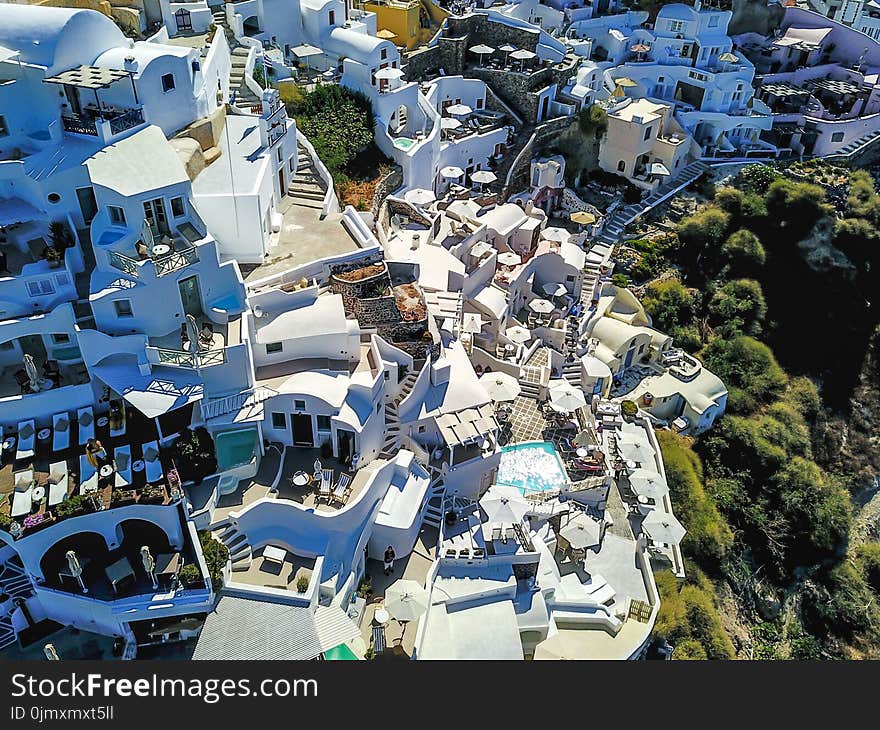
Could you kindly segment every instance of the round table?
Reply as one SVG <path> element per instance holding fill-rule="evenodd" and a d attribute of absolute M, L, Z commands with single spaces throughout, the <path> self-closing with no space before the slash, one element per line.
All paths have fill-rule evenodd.
<path fill-rule="evenodd" d="M 387 623 L 390 619 L 390 615 L 387 610 L 383 608 L 380 608 L 375 611 L 374 620 L 378 623 L 383 625 Z"/>
<path fill-rule="evenodd" d="M 38 432 L 37 437 L 38 440 L 43 441 L 48 440 L 51 435 L 51 429 L 47 428 L 43 428 Z"/>
<path fill-rule="evenodd" d="M 113 466 L 110 464 L 105 464 L 100 467 L 99 473 L 102 478 L 106 478 L 113 474 Z"/>
<path fill-rule="evenodd" d="M 145 467 L 145 462 L 141 459 L 137 459 L 139 460 L 134 461 L 132 465 L 132 470 L 138 473 L 143 471 Z"/>
<path fill-rule="evenodd" d="M 637 501 L 642 505 L 647 505 L 649 504 L 649 500 L 647 496 L 643 495 L 637 495 Z"/>
<path fill-rule="evenodd" d="M 637 468 L 638 465 L 635 461 L 627 460 L 625 462 L 627 468 L 631 470 Z"/>
<path fill-rule="evenodd" d="M 587 458 L 589 455 L 589 450 L 583 447 L 580 447 L 576 449 L 576 455 L 580 458 Z"/>
<path fill-rule="evenodd" d="M 302 487 L 309 484 L 310 478 L 308 474 L 302 471 L 298 471 L 300 472 L 295 473 L 292 479 L 292 483 L 296 486 Z"/>
<path fill-rule="evenodd" d="M 152 255 L 157 257 L 165 255 L 171 252 L 171 246 L 167 244 L 161 244 L 161 243 L 153 246 L 151 250 Z"/>
<path fill-rule="evenodd" d="M 109 422 L 109 418 L 106 416 L 102 416 L 97 419 L 97 426 L 101 428 L 106 427 Z"/>
<path fill-rule="evenodd" d="M 41 486 L 37 486 L 33 488 L 32 496 L 33 500 L 37 502 L 41 502 L 44 498 L 46 493 L 45 492 L 45 487 Z"/>
<path fill-rule="evenodd" d="M 3 440 L 2 447 L 5 450 L 10 450 L 14 448 L 16 444 L 16 438 L 11 436 Z"/>

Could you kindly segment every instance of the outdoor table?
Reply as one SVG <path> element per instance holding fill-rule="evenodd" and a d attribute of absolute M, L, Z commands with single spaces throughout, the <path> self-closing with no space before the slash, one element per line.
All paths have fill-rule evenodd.
<path fill-rule="evenodd" d="M 171 252 L 171 246 L 167 244 L 161 243 L 153 246 L 151 250 L 152 255 L 156 257 L 162 256 L 167 254 Z"/>
<path fill-rule="evenodd" d="M 16 443 L 16 439 L 13 435 L 3 440 L 2 446 L 3 450 L 10 450 L 15 448 Z"/>
<path fill-rule="evenodd" d="M 115 593 L 117 590 L 117 584 L 129 576 L 135 578 L 134 572 L 127 558 L 125 556 L 105 569 L 105 574 L 112 586 Z"/>
<path fill-rule="evenodd" d="M 589 455 L 589 450 L 583 447 L 579 447 L 576 451 L 576 455 L 580 458 L 587 458 Z"/>
<path fill-rule="evenodd" d="M 286 550 L 272 545 L 269 545 L 264 548 L 262 557 L 267 561 L 279 564 L 283 564 L 286 557 Z"/>
<path fill-rule="evenodd" d="M 387 610 L 383 608 L 380 608 L 375 611 L 374 620 L 378 623 L 382 625 L 386 624 L 390 619 L 390 615 Z"/>
<path fill-rule="evenodd" d="M 32 496 L 32 500 L 38 503 L 42 501 L 45 497 L 45 487 L 41 486 L 37 486 L 33 488 Z"/>
<path fill-rule="evenodd" d="M 306 472 L 302 471 L 297 471 L 294 475 L 292 479 L 292 483 L 296 486 L 301 487 L 309 485 L 310 477 Z"/>
<path fill-rule="evenodd" d="M 97 426 L 100 428 L 107 426 L 109 422 L 109 418 L 106 416 L 102 416 L 97 419 Z"/>
<path fill-rule="evenodd" d="M 145 462 L 141 459 L 137 459 L 139 460 L 134 461 L 132 465 L 132 470 L 139 473 L 143 471 L 145 467 Z"/>
<path fill-rule="evenodd" d="M 101 478 L 107 478 L 113 474 L 113 466 L 110 464 L 105 464 L 100 467 L 99 474 Z"/>
<path fill-rule="evenodd" d="M 51 429 L 47 428 L 43 428 L 38 432 L 37 437 L 38 440 L 43 441 L 48 440 L 51 435 Z"/>

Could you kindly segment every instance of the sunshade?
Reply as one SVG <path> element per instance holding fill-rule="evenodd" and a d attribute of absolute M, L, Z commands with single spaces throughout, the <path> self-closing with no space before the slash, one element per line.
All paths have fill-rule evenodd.
<path fill-rule="evenodd" d="M 498 50 L 502 52 L 509 53 L 511 53 L 517 50 L 516 47 L 513 46 L 509 44 L 506 44 L 501 46 Z"/>
<path fill-rule="evenodd" d="M 406 622 L 418 619 L 427 609 L 428 604 L 426 591 L 420 584 L 413 580 L 401 579 L 389 586 L 385 592 L 384 607 L 392 617 L 401 622 Z"/>
<path fill-rule="evenodd" d="M 469 48 L 470 52 L 480 55 L 484 55 L 489 54 L 494 52 L 496 50 L 494 48 L 485 44 L 479 44 Z"/>
<path fill-rule="evenodd" d="M 469 332 L 475 334 L 480 332 L 485 323 L 480 315 L 475 313 L 464 313 L 462 319 L 462 330 L 465 332 Z"/>
<path fill-rule="evenodd" d="M 580 513 L 568 521 L 560 530 L 559 535 L 565 539 L 573 549 L 584 549 L 595 546 L 600 544 L 600 524 L 591 517 L 584 513 Z"/>
<path fill-rule="evenodd" d="M 563 228 L 555 227 L 546 227 L 542 233 L 542 237 L 547 240 L 562 242 L 568 241 L 571 234 Z"/>
<path fill-rule="evenodd" d="M 446 108 L 447 112 L 452 115 L 463 115 L 472 114 L 473 110 L 470 106 L 463 104 L 453 104 Z"/>
<path fill-rule="evenodd" d="M 512 375 L 502 372 L 491 372 L 483 374 L 480 378 L 480 381 L 493 401 L 498 402 L 512 401 L 519 395 L 521 388 L 519 383 Z"/>
<path fill-rule="evenodd" d="M 446 166 L 440 170 L 441 176 L 448 179 L 452 179 L 459 178 L 464 174 L 464 170 L 458 167 L 454 166 Z"/>
<path fill-rule="evenodd" d="M 718 60 L 724 63 L 739 63 L 739 58 L 735 54 L 728 52 L 721 54 L 718 58 Z"/>
<path fill-rule="evenodd" d="M 456 129 L 462 127 L 462 122 L 454 117 L 442 117 L 441 120 L 441 129 Z"/>
<path fill-rule="evenodd" d="M 536 57 L 535 53 L 525 49 L 520 49 L 510 53 L 510 57 L 519 60 L 526 60 L 531 59 Z"/>
<path fill-rule="evenodd" d="M 522 521 L 530 506 L 525 500 L 519 490 L 512 486 L 494 485 L 483 495 L 480 501 L 480 505 L 486 512 L 489 522 L 518 524 Z"/>
<path fill-rule="evenodd" d="M 560 283 L 551 283 L 543 284 L 542 291 L 548 296 L 564 296 L 567 292 L 566 287 Z"/>
<path fill-rule="evenodd" d="M 555 410 L 562 413 L 569 413 L 578 409 L 586 405 L 586 399 L 582 391 L 568 383 L 549 389 L 550 406 Z"/>
<path fill-rule="evenodd" d="M 387 67 L 379 69 L 375 74 L 376 79 L 391 79 L 400 78 L 405 74 L 400 68 Z"/>
<path fill-rule="evenodd" d="M 519 325 L 515 325 L 507 329 L 505 332 L 506 337 L 513 342 L 522 344 L 532 339 L 532 333 L 527 329 Z"/>
<path fill-rule="evenodd" d="M 533 311 L 540 314 L 550 314 L 554 309 L 554 305 L 546 299 L 538 298 L 529 302 L 528 307 Z"/>
<path fill-rule="evenodd" d="M 487 184 L 497 180 L 497 176 L 493 172 L 486 170 L 479 170 L 471 174 L 471 181 L 482 184 Z"/>
<path fill-rule="evenodd" d="M 641 463 L 647 462 L 651 460 L 655 453 L 654 449 L 650 445 L 644 441 L 635 439 L 623 433 L 618 439 L 618 447 L 620 452 L 624 459 Z"/>
<path fill-rule="evenodd" d="M 302 44 L 291 49 L 291 51 L 297 58 L 305 58 L 323 54 L 323 50 L 321 48 L 307 44 Z"/>
<path fill-rule="evenodd" d="M 596 221 L 596 217 L 594 214 L 584 211 L 578 211 L 570 215 L 570 220 L 575 223 L 582 225 L 591 225 Z"/>
<path fill-rule="evenodd" d="M 503 265 L 508 266 L 514 266 L 518 265 L 523 261 L 520 255 L 510 251 L 506 252 L 503 252 L 498 255 L 498 262 Z"/>
<path fill-rule="evenodd" d="M 686 533 L 685 529 L 677 519 L 671 514 L 657 510 L 652 510 L 647 514 L 642 523 L 642 530 L 650 536 L 653 541 L 666 544 L 678 544 Z"/>
<path fill-rule="evenodd" d="M 397 37 L 397 35 L 391 31 L 383 28 L 376 33 L 376 37 L 388 40 L 392 39 Z"/>
<path fill-rule="evenodd" d="M 632 79 L 626 76 L 615 79 L 615 83 L 620 87 L 629 88 L 634 87 L 638 85 L 638 83 Z"/>
<path fill-rule="evenodd" d="M 431 190 L 419 188 L 415 188 L 408 191 L 404 195 L 404 199 L 414 205 L 419 206 L 426 205 L 436 200 L 436 196 Z"/>
<path fill-rule="evenodd" d="M 628 478 L 633 491 L 637 495 L 644 496 L 655 500 L 660 499 L 669 491 L 668 485 L 657 472 L 644 468 L 637 468 L 629 473 Z"/>
<path fill-rule="evenodd" d="M 646 53 L 650 50 L 650 46 L 643 43 L 637 43 L 630 47 L 630 50 L 635 53 Z"/>

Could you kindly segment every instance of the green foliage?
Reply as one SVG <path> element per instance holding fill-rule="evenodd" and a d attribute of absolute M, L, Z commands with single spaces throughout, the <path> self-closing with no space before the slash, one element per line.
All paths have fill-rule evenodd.
<path fill-rule="evenodd" d="M 304 593 L 308 590 L 309 584 L 309 578 L 304 575 L 300 575 L 296 580 L 296 589 L 298 593 Z"/>
<path fill-rule="evenodd" d="M 651 315 L 653 325 L 677 339 L 676 330 L 693 324 L 699 307 L 699 293 L 695 290 L 686 288 L 679 279 L 667 279 L 662 281 L 652 282 L 647 286 L 642 301 L 645 310 Z"/>
<path fill-rule="evenodd" d="M 765 264 L 766 257 L 765 250 L 759 238 L 751 231 L 747 229 L 739 229 L 730 235 L 722 245 L 721 252 L 724 261 L 730 266 L 733 271 L 755 271 Z"/>
<path fill-rule="evenodd" d="M 217 462 L 213 438 L 203 426 L 195 429 L 186 429 L 181 435 L 170 447 L 171 459 L 177 469 L 182 482 L 191 481 L 198 483 L 217 471 Z"/>
<path fill-rule="evenodd" d="M 621 273 L 614 273 L 611 278 L 611 283 L 615 286 L 619 288 L 628 288 L 629 282 L 627 276 Z"/>
<path fill-rule="evenodd" d="M 813 634 L 829 633 L 862 643 L 877 643 L 880 638 L 880 608 L 877 597 L 857 567 L 851 561 L 843 561 L 825 575 L 822 583 L 808 585 L 803 601 L 804 618 Z"/>
<path fill-rule="evenodd" d="M 729 391 L 729 406 L 732 411 L 740 413 L 752 412 L 763 403 L 767 403 L 779 397 L 787 384 L 787 375 L 779 365 L 769 347 L 749 336 L 741 336 L 731 339 L 713 338 L 704 350 L 704 363 L 724 381 Z"/>
<path fill-rule="evenodd" d="M 183 584 L 189 586 L 195 586 L 203 580 L 199 567 L 193 563 L 187 563 L 182 566 L 179 575 Z"/>
<path fill-rule="evenodd" d="M 786 402 L 792 405 L 806 421 L 811 422 L 816 418 L 821 409 L 821 400 L 817 386 L 808 378 L 802 376 L 793 378 L 789 382 L 788 387 L 784 397 Z"/>
<path fill-rule="evenodd" d="M 687 247 L 699 250 L 706 249 L 718 249 L 726 234 L 730 220 L 730 215 L 720 208 L 712 205 L 707 205 L 696 213 L 681 220 L 678 225 L 678 235 L 683 244 Z"/>
<path fill-rule="evenodd" d="M 735 655 L 731 640 L 724 630 L 714 604 L 714 598 L 711 592 L 702 586 L 691 584 L 681 585 L 670 571 L 660 571 L 655 577 L 661 597 L 661 603 L 654 629 L 654 635 L 665 637 L 674 648 L 673 659 L 732 659 Z"/>
<path fill-rule="evenodd" d="M 0 529 L 8 532 L 12 521 L 11 517 L 7 514 L 3 513 L 0 513 Z"/>
<path fill-rule="evenodd" d="M 880 596 L 880 543 L 874 542 L 861 544 L 855 551 L 856 564 L 863 576 L 874 592 Z"/>
<path fill-rule="evenodd" d="M 717 568 L 731 547 L 733 540 L 733 535 L 725 520 L 718 511 L 712 498 L 706 493 L 703 483 L 703 469 L 699 457 L 690 447 L 687 439 L 668 430 L 657 431 L 658 442 L 661 448 L 668 484 L 677 515 L 687 531 L 681 546 L 684 551 L 707 569 Z"/>
<path fill-rule="evenodd" d="M 873 180 L 870 174 L 863 170 L 854 170 L 850 176 L 850 187 L 847 197 L 847 214 L 852 217 L 865 219 L 877 223 L 880 212 L 880 205 L 878 205 L 878 197 L 875 192 Z"/>
<path fill-rule="evenodd" d="M 588 137 L 591 135 L 598 139 L 607 127 L 607 114 L 604 108 L 596 104 L 594 104 L 587 109 L 582 110 L 578 115 L 578 125 L 579 129 L 583 135 Z"/>
<path fill-rule="evenodd" d="M 213 538 L 209 531 L 202 531 L 198 533 L 203 554 L 209 573 L 213 588 L 216 591 L 221 589 L 223 585 L 223 571 L 229 560 L 229 551 L 226 545 L 219 541 Z"/>
<path fill-rule="evenodd" d="M 780 178 L 780 174 L 775 170 L 767 166 L 759 164 L 746 165 L 739 173 L 739 180 L 746 191 L 756 193 L 763 196 L 774 181 Z"/>
<path fill-rule="evenodd" d="M 805 236 L 820 217 L 829 213 L 830 208 L 825 201 L 825 193 L 822 187 L 808 183 L 794 182 L 785 178 L 780 178 L 771 183 L 765 196 L 765 201 L 770 221 L 780 228 L 788 228 L 790 238 L 797 240 Z"/>
<path fill-rule="evenodd" d="M 761 331 L 761 326 L 766 315 L 767 308 L 762 289 L 757 281 L 750 279 L 739 279 L 728 282 L 715 291 L 708 305 L 709 322 L 721 337 L 736 337 L 740 335 L 758 335 Z"/>
<path fill-rule="evenodd" d="M 265 67 L 261 64 L 255 65 L 252 74 L 254 80 L 261 88 L 265 89 L 267 86 L 267 80 Z"/>
<path fill-rule="evenodd" d="M 628 418 L 634 417 L 638 412 L 638 406 L 634 401 L 630 400 L 623 400 L 621 403 L 621 411 L 622 415 Z"/>
<path fill-rule="evenodd" d="M 56 516 L 61 519 L 80 514 L 88 511 L 92 511 L 93 507 L 93 502 L 90 496 L 86 495 L 74 495 L 64 500 L 55 507 Z"/>
<path fill-rule="evenodd" d="M 279 85 L 277 87 L 281 101 L 285 104 L 289 115 L 294 116 L 299 112 L 305 99 L 305 93 L 301 87 L 294 83 L 287 82 Z"/>
<path fill-rule="evenodd" d="M 752 627 L 752 634 L 754 650 L 753 658 L 757 660 L 767 660 L 777 658 L 778 647 L 782 639 L 782 632 L 778 624 L 771 622 L 761 622 Z"/>

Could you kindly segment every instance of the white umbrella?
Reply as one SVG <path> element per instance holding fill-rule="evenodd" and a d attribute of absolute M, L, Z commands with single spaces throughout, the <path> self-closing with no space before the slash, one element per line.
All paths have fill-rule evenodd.
<path fill-rule="evenodd" d="M 44 654 L 48 660 L 53 661 L 59 661 L 60 659 L 54 646 L 51 642 L 44 645 Z"/>
<path fill-rule="evenodd" d="M 521 256 L 513 252 L 501 252 L 497 258 L 497 262 L 505 266 L 514 266 L 519 265 L 522 261 Z"/>
<path fill-rule="evenodd" d="M 470 175 L 472 181 L 481 184 L 486 184 L 491 183 L 497 180 L 497 175 L 489 170 L 478 170 Z"/>
<path fill-rule="evenodd" d="M 458 167 L 454 166 L 446 166 L 440 170 L 441 176 L 448 179 L 455 179 L 459 178 L 464 174 L 464 170 Z"/>
<path fill-rule="evenodd" d="M 543 285 L 542 289 L 546 295 L 551 296 L 562 296 L 567 293 L 567 289 L 563 284 L 559 283 L 551 283 L 553 282 Z"/>
<path fill-rule="evenodd" d="M 569 240 L 571 234 L 564 229 L 557 227 L 548 227 L 543 230 L 542 237 L 547 240 L 561 242 L 565 242 Z"/>
<path fill-rule="evenodd" d="M 516 47 L 509 44 L 504 44 L 506 45 L 501 46 L 498 50 L 505 53 L 505 66 L 507 63 L 509 54 L 517 50 Z"/>
<path fill-rule="evenodd" d="M 654 542 L 662 543 L 670 545 L 679 543 L 687 532 L 681 524 L 673 515 L 657 510 L 652 510 L 645 517 L 642 523 L 642 530 L 648 534 Z"/>
<path fill-rule="evenodd" d="M 450 115 L 457 116 L 461 116 L 471 114 L 473 110 L 470 106 L 463 104 L 453 104 L 446 108 L 446 110 Z"/>
<path fill-rule="evenodd" d="M 157 580 L 155 574 L 155 560 L 152 555 L 148 546 L 141 546 L 140 552 L 142 563 L 144 568 L 151 580 L 155 590 L 158 586 Z"/>
<path fill-rule="evenodd" d="M 536 54 L 530 51 L 524 49 L 520 49 L 510 53 L 510 57 L 521 61 L 521 68 L 523 68 L 525 61 L 535 58 Z"/>
<path fill-rule="evenodd" d="M 633 437 L 626 434 L 621 434 L 617 441 L 619 451 L 625 460 L 643 463 L 650 461 L 655 454 L 655 450 L 644 440 L 638 440 Z"/>
<path fill-rule="evenodd" d="M 485 323 L 480 315 L 475 313 L 464 313 L 463 316 L 462 331 L 476 334 L 480 332 Z"/>
<path fill-rule="evenodd" d="M 30 382 L 30 387 L 32 391 L 36 392 L 41 389 L 41 379 L 33 358 L 30 354 L 26 353 L 23 355 L 24 368 Z"/>
<path fill-rule="evenodd" d="M 392 617 L 401 622 L 407 622 L 418 619 L 427 609 L 428 605 L 427 594 L 424 588 L 415 581 L 401 578 L 386 589 L 384 599 L 384 607 Z"/>
<path fill-rule="evenodd" d="M 644 468 L 636 468 L 629 473 L 628 478 L 633 491 L 637 495 L 643 496 L 657 500 L 662 498 L 669 490 L 668 486 L 658 473 L 652 470 Z"/>
<path fill-rule="evenodd" d="M 436 196 L 431 190 L 419 188 L 415 188 L 408 191 L 404 195 L 404 199 L 410 203 L 419 207 L 427 205 L 436 200 Z"/>
<path fill-rule="evenodd" d="M 77 580 L 83 593 L 88 593 L 88 590 L 85 586 L 82 577 L 82 567 L 75 552 L 72 549 L 66 552 L 66 557 L 70 574 Z"/>
<path fill-rule="evenodd" d="M 555 308 L 553 304 L 547 300 L 542 298 L 536 298 L 529 302 L 528 307 L 534 312 L 541 314 L 550 314 Z"/>
<path fill-rule="evenodd" d="M 187 314 L 185 318 L 185 324 L 189 341 L 189 347 L 191 352 L 196 352 L 198 348 L 199 336 L 199 332 L 195 318 L 191 314 Z"/>
<path fill-rule="evenodd" d="M 532 339 L 532 334 L 528 329 L 519 325 L 515 325 L 507 329 L 505 332 L 506 337 L 515 343 L 522 344 Z"/>
<path fill-rule="evenodd" d="M 570 413 L 586 405 L 586 399 L 582 391 L 567 383 L 554 387 L 549 390 L 550 404 L 553 409 L 562 413 Z"/>
<path fill-rule="evenodd" d="M 480 498 L 480 504 L 487 514 L 489 522 L 520 524 L 530 508 L 529 504 L 525 501 L 519 490 L 512 486 L 494 485 Z"/>
<path fill-rule="evenodd" d="M 400 78 L 405 74 L 400 68 L 386 67 L 378 70 L 375 74 L 375 78 L 380 79 L 388 80 Z"/>
<path fill-rule="evenodd" d="M 462 126 L 462 122 L 460 120 L 453 117 L 442 117 L 441 120 L 441 128 L 445 130 L 452 130 L 460 128 Z"/>
<path fill-rule="evenodd" d="M 476 54 L 480 56 L 480 65 L 483 61 L 483 56 L 493 53 L 496 50 L 492 47 L 484 44 L 479 44 L 470 48 L 469 51 Z"/>
<path fill-rule="evenodd" d="M 600 524 L 595 520 L 585 513 L 580 513 L 568 521 L 566 525 L 560 529 L 559 535 L 565 539 L 573 549 L 584 549 L 595 546 L 600 544 Z"/>
<path fill-rule="evenodd" d="M 511 375 L 507 373 L 494 371 L 481 375 L 480 381 L 493 401 L 499 402 L 512 401 L 519 395 L 521 388 L 519 382 Z"/>

